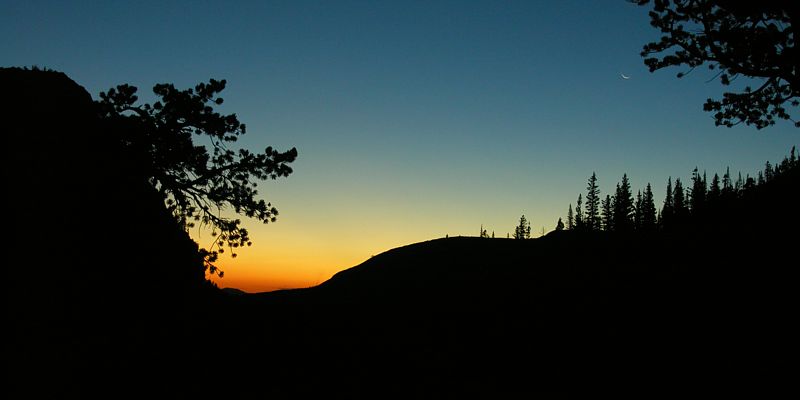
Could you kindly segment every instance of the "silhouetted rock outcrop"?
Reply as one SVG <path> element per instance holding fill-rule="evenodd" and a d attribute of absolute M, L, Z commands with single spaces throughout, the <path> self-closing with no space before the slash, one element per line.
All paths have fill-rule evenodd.
<path fill-rule="evenodd" d="M 152 349 L 152 345 L 170 339 L 164 337 L 194 307 L 193 302 L 207 286 L 203 264 L 196 245 L 176 223 L 153 188 L 140 176 L 130 170 L 112 138 L 113 127 L 103 126 L 96 116 L 95 105 L 86 90 L 60 72 L 7 68 L 1 68 L 0 75 L 2 126 L 5 153 L 1 166 L 4 188 L 4 230 L 7 235 L 4 290 L 9 321 L 15 340 L 10 359 L 21 377 L 62 377 L 74 388 L 88 388 L 98 384 L 80 379 L 95 379 L 100 364 L 106 372 L 121 366 L 134 364 Z"/>

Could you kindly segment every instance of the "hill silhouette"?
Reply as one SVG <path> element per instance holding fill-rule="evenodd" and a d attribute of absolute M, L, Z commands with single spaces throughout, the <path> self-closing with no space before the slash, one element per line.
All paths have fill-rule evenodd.
<path fill-rule="evenodd" d="M 785 353 L 796 331 L 787 317 L 792 315 L 796 256 L 791 250 L 798 239 L 795 230 L 784 228 L 800 222 L 794 210 L 800 184 L 797 168 L 745 195 L 683 221 L 680 227 L 668 232 L 631 233 L 560 231 L 535 240 L 494 239 L 462 237 L 439 239 L 390 250 L 342 272 L 315 288 L 250 295 L 250 308 L 268 310 L 277 325 L 291 322 L 291 343 L 314 344 L 305 354 L 312 359 L 337 360 L 362 377 L 351 390 L 366 390 L 374 396 L 401 377 L 409 379 L 410 393 L 565 393 L 606 391 L 621 394 L 654 396 L 684 393 L 731 394 L 779 392 L 788 381 L 789 361 L 773 355 Z M 387 376 L 384 370 L 396 367 L 412 372 Z M 259 343 L 245 343 L 251 353 Z M 281 337 L 274 328 L 265 329 Z"/>
<path fill-rule="evenodd" d="M 434 240 L 390 250 L 342 272 L 317 287 L 249 295 L 232 290 L 220 291 L 208 286 L 197 247 L 164 208 L 163 202 L 106 136 L 109 127 L 100 126 L 87 91 L 59 72 L 0 69 L 4 131 L 10 153 L 2 162 L 11 240 L 4 294 L 10 338 L 3 343 L 14 397 L 75 394 L 104 398 L 121 393 L 141 395 L 304 398 L 309 396 L 378 398 L 402 396 L 418 398 L 472 396 L 508 397 L 523 394 L 611 393 L 639 397 L 702 392 L 713 395 L 780 392 L 790 380 L 793 326 L 798 214 L 794 212 L 800 180 L 797 167 L 714 210 L 695 215 L 670 232 L 628 233 L 561 231 L 533 240 L 456 237 Z"/>

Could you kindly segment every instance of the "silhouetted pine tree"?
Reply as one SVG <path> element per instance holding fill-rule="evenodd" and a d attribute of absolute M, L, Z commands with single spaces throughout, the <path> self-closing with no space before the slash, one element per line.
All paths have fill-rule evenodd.
<path fill-rule="evenodd" d="M 720 180 L 718 174 L 715 173 L 712 179 L 711 185 L 708 192 L 707 197 L 707 202 L 710 204 L 714 204 L 719 201 L 722 196 L 722 190 L 720 186 Z"/>
<path fill-rule="evenodd" d="M 734 185 L 734 193 L 736 196 L 740 196 L 742 191 L 744 190 L 744 181 L 742 177 L 741 172 L 738 172 L 738 177 Z"/>
<path fill-rule="evenodd" d="M 698 171 L 697 167 L 693 170 L 692 177 L 692 185 L 689 196 L 690 202 L 690 209 L 692 213 L 700 213 L 705 206 L 707 194 L 707 187 L 705 177 L 705 172 L 702 177 Z"/>
<path fill-rule="evenodd" d="M 628 232 L 632 231 L 634 227 L 633 220 L 634 207 L 630 183 L 626 174 L 624 174 L 621 183 L 617 184 L 616 193 L 614 197 L 614 230 L 620 232 Z"/>
<path fill-rule="evenodd" d="M 641 190 L 639 190 L 636 196 L 634 206 L 634 229 L 638 231 L 642 229 L 642 210 L 643 212 L 642 201 L 643 203 Z"/>
<path fill-rule="evenodd" d="M 575 230 L 584 230 L 584 223 L 582 207 L 582 196 L 583 195 L 579 194 L 576 205 L 575 218 Z"/>
<path fill-rule="evenodd" d="M 769 182 L 773 180 L 774 178 L 774 172 L 773 167 L 769 161 L 767 161 L 765 165 L 764 174 L 764 182 Z"/>
<path fill-rule="evenodd" d="M 570 230 L 574 230 L 575 228 L 573 211 L 571 203 L 570 204 L 568 209 L 567 218 L 567 229 Z"/>
<path fill-rule="evenodd" d="M 686 200 L 686 195 L 680 178 L 676 178 L 675 185 L 673 193 L 673 209 L 674 223 L 676 224 L 680 223 L 684 221 L 688 215 L 688 206 Z"/>
<path fill-rule="evenodd" d="M 613 231 L 613 209 L 612 198 L 608 194 L 602 203 L 602 209 L 601 214 L 603 229 L 605 231 Z"/>
<path fill-rule="evenodd" d="M 564 223 L 563 223 L 561 218 L 559 216 L 559 218 L 556 225 L 555 230 L 558 231 L 563 231 L 565 227 L 564 228 Z"/>
<path fill-rule="evenodd" d="M 600 230 L 600 192 L 597 183 L 596 175 L 594 172 L 588 181 L 586 202 L 585 227 L 587 231 L 595 231 Z"/>
<path fill-rule="evenodd" d="M 530 224 L 527 220 L 523 214 L 520 219 L 519 224 L 515 229 L 514 239 L 530 239 L 531 229 Z"/>
<path fill-rule="evenodd" d="M 668 230 L 673 227 L 675 211 L 674 206 L 674 198 L 671 177 L 669 177 L 668 180 L 665 197 L 660 215 L 660 219 L 659 224 L 663 230 Z"/>
<path fill-rule="evenodd" d="M 655 203 L 651 185 L 648 182 L 642 200 L 641 225 L 641 229 L 647 232 L 651 232 L 657 230 L 657 219 Z"/>
<path fill-rule="evenodd" d="M 734 188 L 732 180 L 730 174 L 730 170 L 728 166 L 724 175 L 723 176 L 722 181 L 721 198 L 727 200 L 732 199 L 734 192 Z M 713 186 L 713 181 L 712 184 Z"/>

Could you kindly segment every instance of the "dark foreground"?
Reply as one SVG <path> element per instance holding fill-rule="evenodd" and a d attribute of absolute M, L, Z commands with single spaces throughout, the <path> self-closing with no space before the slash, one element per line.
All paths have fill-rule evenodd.
<path fill-rule="evenodd" d="M 125 393 L 159 394 L 276 397 L 332 396 L 381 398 L 399 395 L 424 398 L 476 394 L 491 395 L 609 393 L 642 396 L 697 394 L 763 394 L 784 389 L 790 380 L 793 357 L 796 271 L 781 254 L 749 258 L 737 257 L 735 247 L 715 257 L 715 263 L 697 266 L 685 242 L 656 237 L 621 238 L 564 234 L 528 241 L 457 238 L 436 240 L 389 251 L 312 289 L 252 295 L 214 295 L 169 311 L 157 310 L 143 316 L 127 309 L 128 317 L 96 315 L 98 319 L 54 325 L 48 320 L 9 343 L 14 381 L 23 395 L 75 393 L 113 396 Z"/>

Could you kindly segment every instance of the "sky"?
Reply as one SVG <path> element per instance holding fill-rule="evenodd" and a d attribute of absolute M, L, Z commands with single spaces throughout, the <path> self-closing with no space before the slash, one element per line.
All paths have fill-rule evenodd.
<path fill-rule="evenodd" d="M 703 101 L 724 91 L 710 71 L 697 69 L 682 80 L 675 77 L 681 68 L 648 72 L 639 54 L 642 46 L 660 35 L 649 23 L 646 9 L 621 0 L 583 1 L 236 1 L 156 1 L 54 2 L 0 0 L 0 66 L 42 66 L 64 72 L 97 99 L 99 92 L 126 82 L 139 88 L 141 100 L 153 102 L 152 85 L 167 82 L 186 89 L 211 78 L 228 80 L 220 112 L 236 114 L 249 130 L 238 145 L 255 151 L 270 146 L 284 151 L 296 146 L 299 155 L 290 177 L 259 184 L 259 195 L 281 211 L 276 224 L 245 221 L 254 243 L 235 259 L 223 255 L 219 263 L 226 275 L 217 284 L 253 292 L 312 286 L 391 248 L 446 236 L 477 235 L 481 226 L 500 238 L 513 231 L 522 213 L 531 221 L 534 237 L 552 230 L 579 193 L 585 193 L 588 176 L 596 172 L 603 196 L 627 173 L 636 191 L 651 182 L 659 206 L 668 177 L 688 179 L 693 168 L 722 173 L 728 165 L 731 171 L 754 174 L 768 161 L 781 160 L 798 141 L 799 130 L 786 121 L 760 131 L 752 127 L 716 128 L 711 115 L 702 111 Z M 203 247 L 211 243 L 207 232 L 195 229 L 191 233 Z"/>

